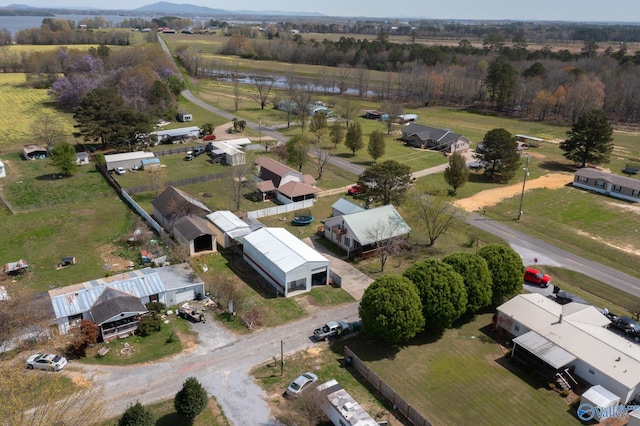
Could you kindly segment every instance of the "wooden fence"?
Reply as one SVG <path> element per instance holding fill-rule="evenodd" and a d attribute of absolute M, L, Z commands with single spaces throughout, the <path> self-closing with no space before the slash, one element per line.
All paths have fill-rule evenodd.
<path fill-rule="evenodd" d="M 352 365 L 365 380 L 385 398 L 391 403 L 394 408 L 412 424 L 418 426 L 431 426 L 427 419 L 419 413 L 390 386 L 385 382 L 362 361 L 355 355 L 356 354 L 345 345 L 345 360 Z"/>
<path fill-rule="evenodd" d="M 255 219 L 264 217 L 273 216 L 285 213 L 294 211 L 298 209 L 308 208 L 314 206 L 314 198 L 305 200 L 293 203 L 285 204 L 264 209 L 253 211 L 247 213 L 247 217 L 251 219 Z"/>

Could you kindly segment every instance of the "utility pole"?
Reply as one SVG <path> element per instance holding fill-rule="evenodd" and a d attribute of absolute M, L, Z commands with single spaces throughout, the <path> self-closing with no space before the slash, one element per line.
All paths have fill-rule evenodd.
<path fill-rule="evenodd" d="M 283 376 L 284 361 L 283 354 L 283 344 L 284 344 L 282 340 L 281 341 L 281 369 L 280 376 Z"/>
<path fill-rule="evenodd" d="M 530 157 L 528 154 L 526 157 L 526 165 L 524 171 L 524 176 L 522 190 L 520 200 L 519 209 L 517 219 L 519 221 L 523 213 L 523 201 L 526 181 L 529 174 L 528 169 L 529 167 Z"/>

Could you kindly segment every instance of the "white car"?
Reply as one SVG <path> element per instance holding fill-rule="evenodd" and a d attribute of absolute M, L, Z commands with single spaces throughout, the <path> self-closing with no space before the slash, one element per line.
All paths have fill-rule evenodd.
<path fill-rule="evenodd" d="M 120 175 L 124 175 L 126 172 L 125 168 L 123 167 L 117 167 L 115 170 L 116 174 Z"/>
<path fill-rule="evenodd" d="M 286 390 L 286 394 L 291 397 L 297 397 L 319 379 L 314 373 L 308 372 L 301 375 L 294 380 L 289 386 Z"/>
<path fill-rule="evenodd" d="M 26 362 L 27 369 L 40 369 L 50 371 L 59 371 L 63 369 L 68 363 L 67 359 L 61 356 L 53 354 L 45 353 L 47 354 L 36 354 L 29 357 Z"/>

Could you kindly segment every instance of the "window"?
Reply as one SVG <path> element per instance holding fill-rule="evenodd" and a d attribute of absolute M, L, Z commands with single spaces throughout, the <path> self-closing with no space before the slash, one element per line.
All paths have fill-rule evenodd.
<path fill-rule="evenodd" d="M 519 331 L 520 329 L 519 325 L 515 325 L 514 327 L 515 331 Z"/>
<path fill-rule="evenodd" d="M 579 176 L 578 178 L 578 182 L 581 183 L 586 183 L 584 184 L 588 183 L 588 178 L 583 176 Z"/>
<path fill-rule="evenodd" d="M 632 196 L 635 197 L 640 197 L 640 190 L 632 190 Z"/>
<path fill-rule="evenodd" d="M 601 180 L 596 180 L 595 185 L 595 187 L 600 188 L 604 188 L 605 186 L 605 181 Z"/>
<path fill-rule="evenodd" d="M 619 185 L 613 185 L 612 191 L 617 193 L 621 192 L 621 186 Z"/>
<path fill-rule="evenodd" d="M 593 369 L 589 368 L 588 371 L 590 374 L 595 375 L 595 371 Z"/>
<path fill-rule="evenodd" d="M 345 246 L 349 247 L 350 245 L 350 239 L 347 237 L 345 237 L 345 243 L 344 241 Z"/>

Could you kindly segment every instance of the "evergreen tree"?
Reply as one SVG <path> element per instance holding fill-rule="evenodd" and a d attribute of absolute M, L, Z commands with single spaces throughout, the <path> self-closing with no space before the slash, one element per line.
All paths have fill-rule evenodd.
<path fill-rule="evenodd" d="M 597 165 L 609 162 L 609 157 L 613 150 L 613 128 L 610 121 L 601 110 L 591 110 L 583 114 L 567 133 L 568 139 L 558 145 L 564 153 L 565 158 L 580 164 L 582 168 L 588 164 Z"/>
<path fill-rule="evenodd" d="M 130 405 L 126 410 L 123 415 L 118 422 L 118 426 L 154 426 L 156 423 L 151 411 L 137 401 L 135 405 Z"/>
<path fill-rule="evenodd" d="M 192 420 L 205 409 L 208 401 L 207 393 L 203 386 L 198 381 L 195 377 L 189 377 L 185 381 L 181 390 L 176 395 L 174 399 L 174 408 L 176 409 L 177 413 L 186 418 Z"/>
<path fill-rule="evenodd" d="M 350 123 L 347 130 L 345 138 L 345 145 L 351 152 L 354 157 L 356 152 L 363 148 L 364 144 L 362 140 L 362 129 L 359 122 L 355 121 Z"/>
<path fill-rule="evenodd" d="M 373 160 L 374 163 L 385 154 L 385 150 L 386 144 L 383 133 L 379 130 L 374 130 L 369 137 L 369 141 L 367 149 L 369 154 Z"/>
<path fill-rule="evenodd" d="M 466 164 L 466 158 L 462 154 L 455 152 L 449 159 L 449 165 L 444 171 L 444 179 L 453 189 L 453 195 L 456 195 L 457 189 L 463 186 L 468 181 L 469 175 L 469 169 Z"/>

